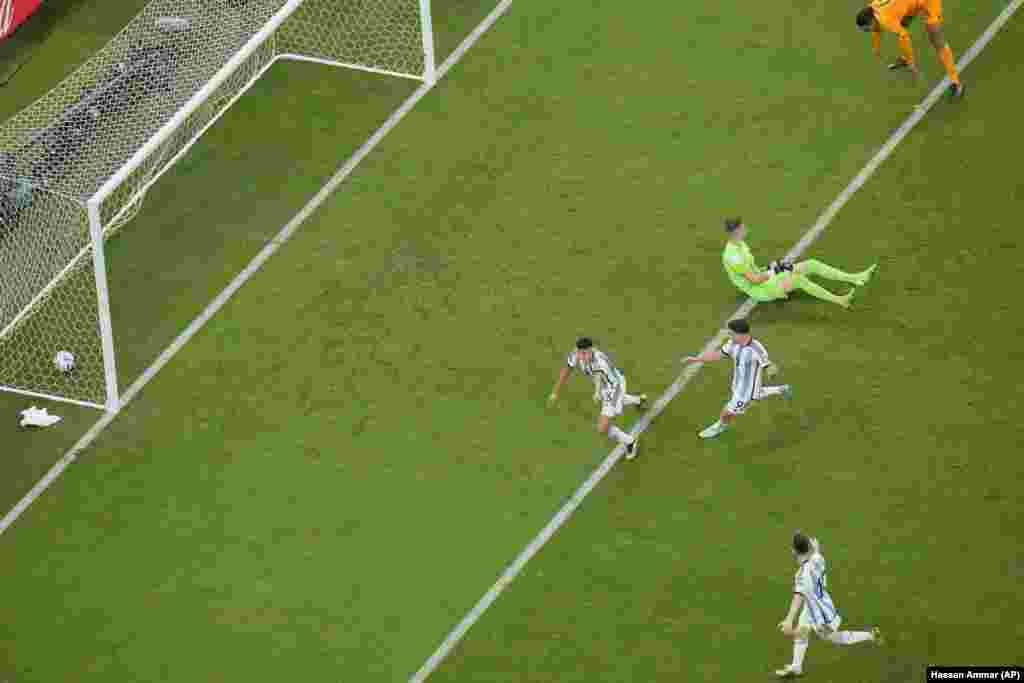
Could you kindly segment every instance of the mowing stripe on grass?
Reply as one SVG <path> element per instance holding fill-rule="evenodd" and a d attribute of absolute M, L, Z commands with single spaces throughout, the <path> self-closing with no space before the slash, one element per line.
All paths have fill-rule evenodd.
<path fill-rule="evenodd" d="M 549 522 L 504 571 L 493 585 L 449 634 L 411 679 L 410 683 L 422 683 L 454 649 L 473 625 L 522 571 L 526 565 L 554 535 L 621 458 L 624 448 L 620 445 L 615 447 L 602 463 L 583 483 Z M 821 235 L 840 210 L 874 173 L 912 129 L 939 100 L 950 85 L 948 78 L 944 78 L 889 138 L 877 153 L 845 188 L 790 251 L 786 259 L 796 259 Z M 641 434 L 675 397 L 692 381 L 703 364 L 696 363 L 686 367 L 669 388 L 636 423 L 630 431 L 635 435 Z M 958 68 L 962 71 L 970 64 L 1019 8 L 1024 0 L 1013 0 L 996 18 L 959 61 Z M 728 334 L 724 328 L 707 342 L 703 350 L 710 351 L 723 344 Z M 757 305 L 753 300 L 748 300 L 733 313 L 729 318 L 746 317 Z"/>
<path fill-rule="evenodd" d="M 496 7 L 463 41 L 457 48 L 438 68 L 433 82 L 421 85 L 353 155 L 342 165 L 323 187 L 264 247 L 259 253 L 177 338 L 158 357 L 154 362 L 125 392 L 117 409 L 104 414 L 81 438 L 32 488 L 0 521 L 0 534 L 4 533 L 28 508 L 95 440 L 158 373 L 213 317 L 250 278 L 256 273 L 345 180 L 358 165 L 434 86 L 497 21 L 512 6 L 512 0 L 502 0 Z"/>

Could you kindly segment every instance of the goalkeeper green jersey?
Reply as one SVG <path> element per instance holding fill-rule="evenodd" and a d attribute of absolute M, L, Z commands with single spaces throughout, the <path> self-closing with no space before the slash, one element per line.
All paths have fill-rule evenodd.
<path fill-rule="evenodd" d="M 743 274 L 750 272 L 758 273 L 761 269 L 756 264 L 750 249 L 745 242 L 740 242 L 729 240 L 723 252 L 723 264 L 728 277 L 739 290 L 749 295 L 755 287 Z"/>

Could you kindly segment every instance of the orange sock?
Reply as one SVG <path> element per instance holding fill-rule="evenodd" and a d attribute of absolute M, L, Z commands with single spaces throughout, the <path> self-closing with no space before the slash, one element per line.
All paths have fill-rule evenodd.
<path fill-rule="evenodd" d="M 945 68 L 947 74 L 952 83 L 959 85 L 960 81 L 959 75 L 955 63 L 951 48 L 947 45 L 940 51 L 940 58 Z"/>

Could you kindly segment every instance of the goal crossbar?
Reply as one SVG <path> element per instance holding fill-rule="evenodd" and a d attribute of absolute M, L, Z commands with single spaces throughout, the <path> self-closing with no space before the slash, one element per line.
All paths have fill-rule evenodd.
<path fill-rule="evenodd" d="M 289 0 L 256 35 L 238 52 L 126 162 L 122 168 L 105 182 L 90 199 L 90 203 L 101 203 L 135 171 L 235 72 L 306 0 Z M 246 87 L 250 87 L 267 68 L 279 59 L 311 62 L 379 74 L 432 82 L 434 77 L 435 64 L 430 0 L 419 0 L 420 15 L 425 68 L 422 76 L 352 63 L 322 59 L 289 52 L 276 55 L 271 61 Z"/>

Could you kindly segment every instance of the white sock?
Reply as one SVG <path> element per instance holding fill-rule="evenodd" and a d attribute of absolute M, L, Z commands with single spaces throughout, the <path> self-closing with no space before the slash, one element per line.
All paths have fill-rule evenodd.
<path fill-rule="evenodd" d="M 839 631 L 828 636 L 828 640 L 833 643 L 843 645 L 850 645 L 862 642 L 873 640 L 873 633 L 866 631 Z"/>
<path fill-rule="evenodd" d="M 639 404 L 643 401 L 639 396 L 635 395 L 625 394 L 623 400 L 624 405 L 635 405 Z"/>
<path fill-rule="evenodd" d="M 809 645 L 809 640 L 794 640 L 792 666 L 795 670 L 802 670 L 802 664 Z"/>
<path fill-rule="evenodd" d="M 782 385 L 780 386 L 763 386 L 760 391 L 759 398 L 765 398 L 771 396 L 780 395 L 788 389 L 788 385 Z"/>
<path fill-rule="evenodd" d="M 627 445 L 633 442 L 634 439 L 614 425 L 610 425 L 608 431 L 609 440 L 610 439 Z"/>

